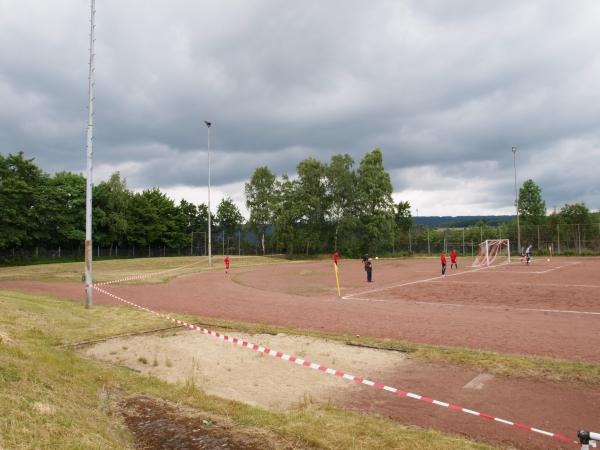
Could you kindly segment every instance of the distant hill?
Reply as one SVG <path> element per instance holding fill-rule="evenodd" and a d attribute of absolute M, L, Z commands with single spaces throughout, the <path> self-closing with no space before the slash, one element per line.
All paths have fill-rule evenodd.
<path fill-rule="evenodd" d="M 481 221 L 489 225 L 498 225 L 502 223 L 511 222 L 514 218 L 514 216 L 506 215 L 501 216 L 425 216 L 413 217 L 413 221 L 415 225 L 422 225 L 435 228 L 438 227 L 466 227 L 474 225 Z"/>

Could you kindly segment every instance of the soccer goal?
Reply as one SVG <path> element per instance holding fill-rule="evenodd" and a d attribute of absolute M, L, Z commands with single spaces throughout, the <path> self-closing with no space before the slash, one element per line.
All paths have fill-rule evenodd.
<path fill-rule="evenodd" d="M 495 265 L 508 264 L 510 263 L 510 243 L 508 239 L 494 239 L 490 240 L 487 240 L 479 244 L 478 252 L 472 264 L 473 267 L 482 267 Z"/>

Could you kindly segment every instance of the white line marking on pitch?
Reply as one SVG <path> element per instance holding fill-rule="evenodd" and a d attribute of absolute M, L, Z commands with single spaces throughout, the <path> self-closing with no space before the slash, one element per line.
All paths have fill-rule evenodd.
<path fill-rule="evenodd" d="M 563 287 L 567 288 L 571 287 L 590 288 L 600 288 L 600 285 L 576 284 L 547 283 L 535 283 L 534 287 Z M 469 281 L 456 281 L 452 280 L 447 283 L 460 285 L 464 284 L 481 285 L 489 285 L 494 282 L 488 281 L 489 282 Z M 531 283 L 517 283 L 511 282 L 510 285 L 513 286 L 531 286 Z M 443 283 L 443 280 L 438 281 Z"/>
<path fill-rule="evenodd" d="M 494 378 L 494 376 L 490 374 L 485 373 L 481 373 L 474 378 L 462 387 L 465 389 L 482 390 L 485 384 L 486 383 Z"/>
<path fill-rule="evenodd" d="M 543 274 L 566 267 L 578 264 L 580 262 L 573 262 L 544 271 L 528 272 L 523 272 L 500 270 L 508 265 L 521 264 L 517 262 L 511 262 L 495 266 L 490 266 L 469 270 L 462 272 L 446 275 L 445 277 L 439 276 L 418 280 L 408 282 L 360 292 L 340 297 L 344 300 L 348 300 L 353 298 L 358 295 L 368 294 L 405 286 L 434 281 L 441 281 L 445 278 L 463 275 L 477 272 L 485 270 L 491 270 L 496 269 L 500 272 L 505 273 L 516 273 L 539 274 Z"/>
<path fill-rule="evenodd" d="M 359 292 L 341 297 L 344 300 L 352 299 L 354 297 L 358 295 L 362 295 L 375 292 L 378 292 L 395 288 L 416 284 L 439 280 L 443 278 L 458 276 L 481 271 L 484 270 L 490 270 L 495 269 L 499 267 L 503 267 L 505 265 L 501 265 L 497 266 L 492 266 L 474 269 L 462 272 L 446 275 L 446 277 L 440 276 L 433 277 L 425 279 L 417 280 L 412 281 L 403 283 L 365 291 Z"/>
<path fill-rule="evenodd" d="M 526 311 L 544 312 L 553 313 L 563 313 L 572 314 L 593 315 L 599 315 L 600 317 L 600 312 L 574 311 L 576 310 L 560 310 L 542 309 L 520 308 L 517 310 Z"/>
<path fill-rule="evenodd" d="M 561 269 L 565 267 L 569 267 L 570 266 L 579 264 L 579 262 L 572 262 L 564 265 L 553 268 L 544 271 L 538 272 L 541 274 L 547 273 L 552 271 Z"/>
<path fill-rule="evenodd" d="M 409 303 L 435 306 L 458 307 L 476 308 L 487 309 L 499 309 L 513 311 L 528 311 L 533 312 L 556 313 L 587 315 L 596 315 L 600 316 L 600 312 L 588 311 L 566 310 L 543 309 L 529 308 L 513 308 L 508 306 L 492 305 L 462 304 L 439 302 L 413 300 L 407 299 L 399 299 L 391 300 L 353 297 L 346 300 L 380 303 L 389 303 L 399 305 L 403 303 Z"/>
<path fill-rule="evenodd" d="M 544 274 L 557 270 L 574 265 L 580 264 L 580 262 L 571 262 L 564 265 L 545 270 L 541 271 L 537 271 L 529 270 L 525 271 L 526 269 L 522 271 L 510 270 L 498 270 L 503 273 L 528 274 L 526 275 L 535 274 Z M 510 264 L 522 264 L 520 263 L 515 262 Z M 530 266 L 526 266 L 524 267 L 528 267 Z"/>

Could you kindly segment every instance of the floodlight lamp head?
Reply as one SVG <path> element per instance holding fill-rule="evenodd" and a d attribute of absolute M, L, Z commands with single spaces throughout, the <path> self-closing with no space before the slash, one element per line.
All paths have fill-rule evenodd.
<path fill-rule="evenodd" d="M 212 125 L 212 123 L 208 121 L 205 120 L 204 122 L 209 129 Z"/>
<path fill-rule="evenodd" d="M 515 153 L 516 153 L 517 149 L 517 147 L 515 146 L 512 147 L 512 152 Z"/>

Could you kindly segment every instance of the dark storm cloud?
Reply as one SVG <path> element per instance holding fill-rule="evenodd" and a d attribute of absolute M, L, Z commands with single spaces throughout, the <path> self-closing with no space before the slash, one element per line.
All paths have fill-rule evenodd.
<path fill-rule="evenodd" d="M 258 165 L 267 165 L 277 173 L 293 173 L 299 160 L 310 155 L 326 161 L 335 153 L 349 152 L 358 164 L 364 152 L 381 147 L 398 196 L 409 200 L 425 214 L 448 209 L 460 214 L 511 210 L 513 198 L 511 145 L 519 146 L 519 181 L 532 177 L 542 187 L 548 206 L 584 200 L 593 208 L 600 208 L 597 177 L 592 169 L 600 163 L 600 96 L 599 3 L 585 0 L 574 5 L 558 2 L 425 1 L 387 2 L 320 2 L 284 3 L 272 1 L 188 2 L 182 0 L 166 3 L 158 1 L 98 2 L 97 40 L 95 160 L 101 176 L 119 169 L 135 189 L 203 186 L 206 182 L 206 130 L 203 119 L 212 120 L 213 184 L 240 186 Z M 24 150 L 48 171 L 83 170 L 86 120 L 88 11 L 85 2 L 0 1 L 0 152 Z"/>

